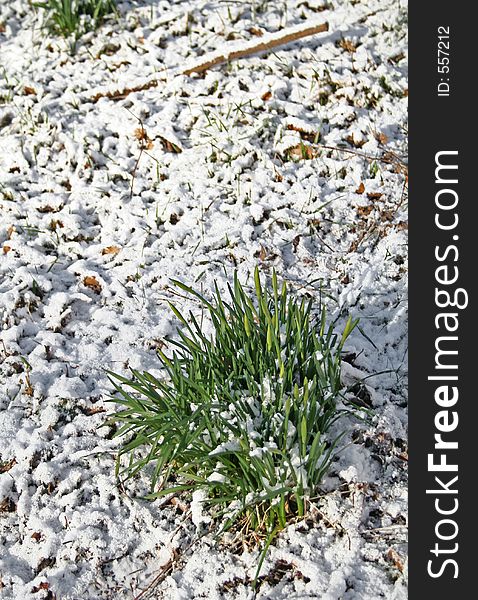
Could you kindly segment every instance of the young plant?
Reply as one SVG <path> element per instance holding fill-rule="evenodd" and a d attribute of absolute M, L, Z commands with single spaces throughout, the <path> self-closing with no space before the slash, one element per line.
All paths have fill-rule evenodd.
<path fill-rule="evenodd" d="M 76 40 L 81 34 L 88 30 L 97 28 L 101 23 L 104 17 L 109 14 L 116 11 L 116 4 L 115 0 L 44 0 L 46 1 L 34 3 L 34 6 L 48 10 L 47 24 L 54 32 L 66 37 L 68 37 L 73 34 Z"/>
<path fill-rule="evenodd" d="M 215 284 L 215 297 L 211 302 L 196 291 L 176 280 L 175 285 L 195 297 L 209 314 L 215 333 L 213 338 L 206 337 L 192 311 L 187 318 L 173 305 L 169 305 L 183 327 L 178 330 L 178 339 L 169 339 L 171 353 L 157 352 L 167 377 L 159 380 L 147 372 L 132 371 L 131 379 L 109 372 L 115 391 L 111 399 L 123 406 L 111 419 L 121 423 L 117 436 L 130 435 L 119 453 L 117 471 L 124 454 L 130 458 L 121 472 L 130 478 L 147 465 L 153 465 L 151 499 L 171 493 L 198 491 L 202 496 L 212 518 L 222 520 L 223 531 L 240 522 L 245 530 L 268 533 L 270 538 L 293 518 L 305 516 L 308 500 L 315 492 L 329 466 L 341 435 L 329 438 L 330 429 L 343 413 L 359 410 L 347 404 L 341 380 L 341 352 L 347 338 L 358 322 L 349 318 L 340 336 L 327 324 L 325 309 L 320 309 L 317 318 L 312 311 L 312 301 L 290 295 L 284 282 L 280 290 L 275 272 L 270 289 L 262 286 L 257 267 L 255 273 L 255 298 L 248 295 L 235 274 L 232 287 L 228 283 L 229 301 L 224 300 Z"/>

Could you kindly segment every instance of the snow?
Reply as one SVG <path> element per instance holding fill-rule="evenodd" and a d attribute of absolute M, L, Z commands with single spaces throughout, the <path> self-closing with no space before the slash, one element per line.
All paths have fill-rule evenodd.
<path fill-rule="evenodd" d="M 166 0 L 118 3 L 120 16 L 80 39 L 75 57 L 68 54 L 68 42 L 45 33 L 29 0 L 0 0 L 0 581 L 0 597 L 15 600 L 51 598 L 70 600 L 126 599 L 138 596 L 173 560 L 172 567 L 150 590 L 153 598 L 250 598 L 259 549 L 215 540 L 199 495 L 192 498 L 185 513 L 166 500 L 146 501 L 150 472 L 122 484 L 115 479 L 115 458 L 120 444 L 106 418 L 113 408 L 107 401 L 112 391 L 106 369 L 127 375 L 130 367 L 161 375 L 155 352 L 178 327 L 167 301 L 200 317 L 200 306 L 173 288 L 172 278 L 211 294 L 215 279 L 223 292 L 236 267 L 244 285 L 252 289 L 255 264 L 265 276 L 274 268 L 294 292 L 323 298 L 340 328 L 349 312 L 362 320 L 347 342 L 342 376 L 347 386 L 368 377 L 352 394 L 375 410 L 370 424 L 346 417 L 334 427 L 350 429 L 306 521 L 290 525 L 273 543 L 262 568 L 258 598 L 350 600 L 406 599 L 406 523 L 407 196 L 406 181 L 407 89 L 406 2 L 391 0 L 309 0 L 221 2 Z M 242 58 L 190 78 L 177 73 L 189 63 L 262 39 L 288 25 L 300 28 L 317 21 L 328 21 L 330 30 L 265 54 Z M 114 100 L 94 95 L 133 87 L 156 79 L 159 85 Z M 153 146 L 143 152 L 135 132 L 143 127 Z"/>

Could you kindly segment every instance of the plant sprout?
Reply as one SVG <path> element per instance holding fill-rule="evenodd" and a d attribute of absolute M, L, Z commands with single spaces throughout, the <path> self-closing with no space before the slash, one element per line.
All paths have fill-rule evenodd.
<path fill-rule="evenodd" d="M 345 412 L 358 413 L 359 408 L 347 403 L 341 379 L 341 354 L 345 341 L 358 322 L 349 318 L 341 334 L 335 333 L 332 325 L 327 325 L 325 307 L 313 314 L 313 301 L 291 296 L 284 281 L 280 288 L 274 271 L 271 289 L 264 287 L 255 268 L 255 296 L 249 297 L 235 273 L 232 286 L 228 284 L 229 299 L 225 301 L 215 283 L 215 296 L 211 302 L 198 292 L 178 281 L 174 284 L 197 299 L 209 316 L 214 330 L 213 338 L 206 337 L 192 312 L 186 317 L 171 303 L 171 309 L 181 324 L 177 339 L 167 339 L 171 349 L 169 356 L 161 349 L 157 352 L 166 377 L 158 380 L 149 373 L 133 370 L 131 379 L 109 372 L 115 391 L 111 399 L 123 406 L 111 419 L 122 423 L 115 436 L 130 436 L 119 452 L 117 471 L 131 478 L 147 465 L 153 464 L 151 498 L 177 493 L 202 492 L 204 508 L 209 510 L 212 518 L 222 521 L 222 532 L 241 521 L 246 530 L 269 534 L 269 539 L 292 519 L 306 515 L 308 498 L 314 494 L 329 466 L 341 435 L 329 438 L 331 427 Z M 129 457 L 126 466 L 120 467 L 123 456 Z"/>

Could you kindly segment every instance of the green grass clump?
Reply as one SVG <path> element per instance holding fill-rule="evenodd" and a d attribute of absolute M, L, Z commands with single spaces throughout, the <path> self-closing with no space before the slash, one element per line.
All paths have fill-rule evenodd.
<path fill-rule="evenodd" d="M 342 333 L 335 333 L 332 325 L 327 326 L 324 307 L 313 317 L 311 300 L 290 296 L 285 283 L 279 288 L 277 278 L 273 272 L 271 289 L 263 287 L 256 267 L 255 276 L 255 297 L 249 297 L 235 274 L 232 286 L 228 285 L 230 300 L 223 299 L 216 284 L 214 300 L 210 302 L 199 293 L 175 280 L 175 285 L 194 296 L 209 314 L 215 333 L 212 339 L 206 336 L 192 312 L 186 317 L 171 303 L 171 309 L 182 324 L 177 340 L 169 339 L 171 355 L 158 351 L 160 361 L 168 376 L 159 380 L 147 372 L 132 371 L 132 379 L 109 373 L 116 391 L 111 398 L 124 407 L 111 418 L 122 423 L 116 435 L 133 435 L 122 447 L 118 460 L 128 454 L 129 460 L 121 472 L 130 478 L 149 463 L 153 465 L 151 498 L 177 492 L 201 490 L 211 517 L 222 521 L 223 531 L 240 522 L 245 530 L 271 534 L 285 527 L 287 522 L 306 513 L 308 500 L 315 492 L 330 464 L 339 436 L 329 440 L 330 428 L 344 412 L 357 410 L 347 404 L 341 379 L 341 352 L 347 338 L 357 322 L 349 318 Z"/>
<path fill-rule="evenodd" d="M 85 32 L 89 30 L 95 29 L 99 26 L 106 15 L 116 12 L 116 0 L 46 0 L 42 2 L 37 2 L 32 5 L 48 10 L 47 24 L 52 31 L 65 37 L 74 35 L 76 40 Z"/>

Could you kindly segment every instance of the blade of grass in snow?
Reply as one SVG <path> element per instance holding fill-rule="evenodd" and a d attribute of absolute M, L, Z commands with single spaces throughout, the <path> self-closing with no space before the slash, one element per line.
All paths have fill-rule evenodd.
<path fill-rule="evenodd" d="M 251 527 L 269 536 L 283 528 L 290 519 L 306 514 L 308 498 L 314 494 L 330 464 L 340 435 L 329 440 L 330 428 L 344 412 L 358 414 L 359 408 L 352 404 L 340 409 L 338 402 L 344 400 L 340 373 L 342 348 L 358 321 L 349 318 L 342 333 L 338 334 L 327 323 L 325 307 L 318 307 L 319 321 L 312 317 L 312 302 L 289 295 L 285 282 L 279 287 L 276 274 L 272 274 L 272 290 L 262 284 L 257 267 L 254 274 L 255 296 L 249 297 L 235 273 L 227 302 L 216 287 L 213 301 L 180 282 L 173 282 L 182 290 L 194 296 L 209 314 L 215 333 L 212 339 L 206 338 L 192 313 L 187 319 L 174 304 L 170 306 L 181 327 L 178 331 L 179 340 L 168 340 L 175 351 L 169 355 L 159 349 L 158 358 L 167 375 L 164 380 L 158 380 L 149 374 L 133 371 L 131 379 L 110 373 L 116 392 L 111 398 L 124 407 L 111 418 L 123 425 L 117 435 L 128 433 L 133 438 L 124 443 L 118 458 L 118 466 L 125 455 L 131 458 L 118 472 L 129 478 L 150 462 L 155 466 L 151 499 L 174 492 L 201 490 L 206 494 L 205 507 L 213 518 L 222 519 L 223 531 L 245 518 Z"/>

